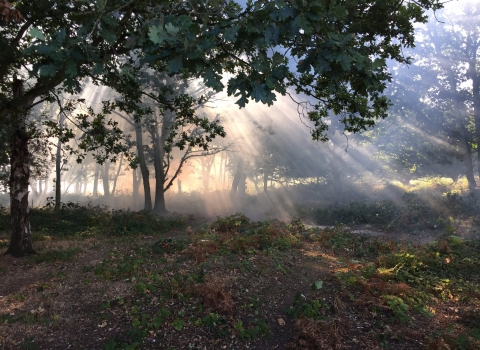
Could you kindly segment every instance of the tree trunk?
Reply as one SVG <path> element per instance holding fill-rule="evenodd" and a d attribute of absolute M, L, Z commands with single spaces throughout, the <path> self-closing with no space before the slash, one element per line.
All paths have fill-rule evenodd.
<path fill-rule="evenodd" d="M 42 181 L 44 181 L 44 179 L 40 179 L 38 180 L 38 184 L 39 192 L 38 190 L 39 196 L 40 198 L 43 194 L 44 188 L 43 190 Z"/>
<path fill-rule="evenodd" d="M 104 197 L 107 201 L 108 203 L 110 200 L 110 196 L 109 179 L 110 165 L 110 161 L 108 160 L 104 162 L 104 167 L 102 170 L 102 177 L 103 185 Z"/>
<path fill-rule="evenodd" d="M 256 173 L 254 179 L 254 184 L 257 195 L 259 192 L 260 194 L 260 190 L 258 186 L 258 176 Z"/>
<path fill-rule="evenodd" d="M 238 164 L 237 162 L 237 167 L 233 180 L 231 188 L 230 194 L 232 198 L 236 197 L 238 189 L 241 179 L 243 172 L 243 159 L 239 159 Z"/>
<path fill-rule="evenodd" d="M 59 139 L 57 142 L 56 159 L 55 163 L 56 167 L 55 190 L 55 204 L 54 211 L 58 211 L 60 209 L 61 199 L 61 152 L 62 144 L 59 137 Z"/>
<path fill-rule="evenodd" d="M 137 208 L 138 203 L 139 191 L 139 183 L 138 174 L 137 168 L 133 169 L 132 170 L 132 200 L 134 208 Z"/>
<path fill-rule="evenodd" d="M 32 245 L 29 216 L 28 203 L 28 190 L 30 175 L 30 170 L 29 166 L 30 160 L 30 155 L 28 150 L 29 136 L 26 129 L 26 111 L 22 108 L 12 116 L 16 122 L 10 144 L 10 182 L 9 180 L 12 230 L 10 244 L 5 254 L 10 254 L 16 257 L 20 257 L 26 254 L 34 254 L 35 252 Z M 14 98 L 19 98 L 23 93 L 23 81 L 15 79 L 13 82 L 13 94 Z M 25 101 L 25 106 L 31 105 L 34 101 Z"/>
<path fill-rule="evenodd" d="M 263 191 L 266 192 L 267 192 L 268 188 L 268 179 L 269 173 L 265 170 L 264 169 L 263 178 Z"/>
<path fill-rule="evenodd" d="M 202 170 L 201 168 L 202 173 L 203 189 L 204 193 L 208 193 L 209 191 L 209 185 L 211 169 L 215 159 L 215 155 L 210 155 L 212 156 L 203 157 L 201 160 L 201 164 Z"/>
<path fill-rule="evenodd" d="M 99 165 L 97 164 L 95 164 L 95 170 L 94 177 L 93 188 L 92 195 L 94 198 L 98 197 L 98 188 L 99 170 Z"/>
<path fill-rule="evenodd" d="M 476 182 L 474 176 L 471 148 L 468 142 L 466 126 L 462 125 L 460 127 L 460 136 L 461 150 L 463 155 L 465 166 L 465 173 L 468 183 L 469 190 L 472 191 L 476 188 Z"/>
<path fill-rule="evenodd" d="M 155 179 L 155 196 L 154 213 L 161 215 L 168 213 L 166 208 L 165 197 L 165 192 L 164 187 L 166 180 L 166 175 L 164 169 L 164 162 L 165 152 L 163 148 L 163 137 L 159 136 L 157 129 L 153 134 L 154 157 Z M 162 125 L 162 136 L 168 132 L 164 130 L 166 124 L 165 119 Z"/>
<path fill-rule="evenodd" d="M 181 180 L 177 180 L 178 195 L 179 194 L 183 193 L 182 192 L 182 185 Z"/>
<path fill-rule="evenodd" d="M 480 145 L 480 72 L 476 70 L 477 65 L 475 63 L 477 62 L 476 51 L 474 49 L 474 58 L 472 61 L 471 65 L 473 65 L 472 82 L 473 107 L 474 109 L 474 117 L 476 133 L 477 151 L 477 161 L 478 173 L 480 177 L 480 147 L 477 145 Z"/>
<path fill-rule="evenodd" d="M 242 170 L 242 172 L 240 178 L 240 180 L 238 186 L 238 197 L 241 199 L 245 198 L 246 192 L 246 177 Z"/>
<path fill-rule="evenodd" d="M 112 192 L 113 195 L 115 195 L 116 188 L 117 182 L 121 169 L 123 162 L 123 152 L 120 157 L 120 161 L 119 164 L 117 171 L 115 175 L 113 187 Z"/>
<path fill-rule="evenodd" d="M 135 122 L 135 127 L 137 148 L 137 152 L 139 159 L 139 163 L 142 177 L 143 181 L 144 197 L 144 210 L 148 211 L 152 211 L 152 202 L 150 186 L 149 175 L 149 171 L 146 162 L 143 143 L 143 135 L 142 131 L 141 124 Z"/>

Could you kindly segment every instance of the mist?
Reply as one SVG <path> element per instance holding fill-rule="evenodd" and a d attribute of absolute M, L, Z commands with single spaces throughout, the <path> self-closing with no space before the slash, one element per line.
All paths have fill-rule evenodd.
<path fill-rule="evenodd" d="M 371 203 L 384 200 L 400 201 L 404 192 L 414 189 L 419 181 L 443 182 L 438 196 L 453 192 L 460 194 L 475 193 L 479 167 L 475 126 L 479 107 L 472 84 L 472 74 L 480 75 L 471 65 L 472 37 L 480 6 L 463 2 L 463 10 L 455 3 L 431 16 L 427 25 L 417 27 L 418 45 L 404 53 L 413 58 L 411 66 L 390 64 L 392 79 L 385 92 L 392 102 L 388 118 L 377 121 L 376 127 L 357 134 L 344 132 L 339 122 L 342 115 L 329 115 L 328 142 L 311 141 L 313 124 L 295 101 L 305 101 L 304 107 L 308 107 L 308 99 L 290 90 L 286 96 L 278 95 L 273 107 L 251 101 L 244 109 L 234 105 L 236 98 L 211 92 L 194 80 L 185 82 L 178 78 L 156 77 L 161 84 L 174 86 L 171 95 L 181 91 L 209 97 L 196 107 L 196 114 L 223 127 L 226 136 L 217 135 L 204 147 L 173 148 L 165 152 L 166 135 L 172 127 L 175 117 L 145 99 L 145 104 L 153 108 L 151 116 L 139 122 L 131 115 L 110 114 L 105 119 L 115 121 L 123 132 L 123 139 L 133 153 L 145 162 L 134 167 L 122 154 L 101 164 L 89 153 L 79 163 L 74 153 L 76 145 L 86 135 L 67 118 L 61 121 L 76 134 L 76 139 L 62 146 L 58 154 L 59 139 L 52 137 L 34 146 L 30 198 L 32 208 L 55 204 L 56 161 L 60 164 L 61 202 L 65 205 L 75 204 L 107 207 L 134 211 L 157 208 L 155 202 L 163 200 L 157 194 L 161 187 L 164 204 L 156 213 L 175 213 L 209 218 L 241 212 L 256 220 L 268 218 L 291 219 L 318 208 L 338 208 L 354 202 Z M 80 96 L 63 96 L 64 100 L 84 99 L 83 105 L 72 111 L 72 115 L 90 108 L 97 112 L 101 111 L 103 101 L 117 97 L 107 88 L 85 81 Z M 31 123 L 42 121 L 42 113 L 59 114 L 59 105 L 44 103 L 31 116 Z M 178 129 L 194 135 L 204 135 L 205 130 L 185 124 Z M 7 179 L 3 174 L 1 205 L 8 206 Z M 146 203 L 145 179 L 148 179 L 150 208 Z M 166 170 L 161 184 L 157 185 L 159 168 Z M 8 173 L 8 166 L 2 166 L 3 173 Z M 477 36 L 475 49 L 477 53 L 479 45 Z"/>

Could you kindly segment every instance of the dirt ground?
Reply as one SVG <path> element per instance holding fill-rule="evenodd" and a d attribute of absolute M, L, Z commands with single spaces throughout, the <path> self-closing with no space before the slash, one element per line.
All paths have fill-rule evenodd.
<path fill-rule="evenodd" d="M 72 252 L 67 258 L 38 262 L 29 259 L 0 255 L 0 348 L 5 349 L 257 349 L 423 349 L 432 344 L 426 334 L 460 317 L 457 304 L 446 302 L 438 306 L 435 317 L 429 318 L 418 314 L 412 325 L 382 323 L 367 301 L 362 304 L 362 292 L 346 291 L 337 278 L 338 272 L 361 264 L 346 251 L 336 251 L 313 240 L 301 240 L 292 249 L 272 252 L 268 254 L 252 251 L 241 254 L 208 254 L 208 239 L 204 239 L 204 253 L 191 253 L 190 248 L 162 251 L 163 239 L 171 236 L 174 242 L 192 234 L 192 229 L 162 235 L 122 238 L 35 242 L 40 255 L 53 250 Z M 438 235 L 432 234 L 423 236 L 380 232 L 370 227 L 352 229 L 354 234 L 380 239 L 419 243 L 435 239 Z M 312 317 L 296 318 L 294 308 L 315 299 L 323 307 L 302 312 L 314 312 Z M 437 344 L 433 349 L 448 349 Z"/>

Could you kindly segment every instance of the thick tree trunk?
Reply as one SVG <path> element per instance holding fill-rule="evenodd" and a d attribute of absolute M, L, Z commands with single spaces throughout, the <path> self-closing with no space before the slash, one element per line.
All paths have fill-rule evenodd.
<path fill-rule="evenodd" d="M 139 163 L 143 182 L 144 196 L 144 210 L 148 211 L 152 211 L 152 202 L 150 185 L 149 176 L 149 171 L 146 162 L 143 144 L 143 135 L 141 126 L 139 123 L 135 123 L 135 127 L 137 148 L 137 152 L 139 159 Z"/>
<path fill-rule="evenodd" d="M 473 86 L 472 91 L 473 99 L 474 117 L 476 133 L 477 149 L 477 161 L 478 173 L 480 177 L 480 147 L 477 146 L 480 145 L 480 73 L 475 67 L 473 70 L 472 84 Z M 475 53 L 473 62 L 476 62 L 476 50 Z M 476 67 L 476 65 L 473 66 Z"/>
<path fill-rule="evenodd" d="M 240 178 L 240 180 L 238 186 L 238 197 L 242 199 L 245 198 L 246 192 L 246 177 L 244 173 L 242 171 Z"/>
<path fill-rule="evenodd" d="M 11 169 L 9 185 L 10 189 L 10 196 L 11 216 L 12 230 L 10 244 L 8 249 L 5 254 L 10 254 L 16 257 L 20 257 L 26 254 L 31 254 L 36 253 L 32 246 L 28 206 L 28 190 L 30 175 L 30 155 L 28 150 L 29 136 L 26 129 L 26 112 L 22 109 L 15 114 L 12 118 L 16 118 L 15 130 L 14 130 L 10 144 L 10 163 Z M 23 82 L 19 80 L 15 80 L 13 84 L 13 95 L 18 98 L 22 95 L 23 89 Z M 31 105 L 32 101 L 25 101 L 25 105 Z"/>
<path fill-rule="evenodd" d="M 472 159 L 472 154 L 470 146 L 468 142 L 466 126 L 460 126 L 461 138 L 460 143 L 462 154 L 464 159 L 465 167 L 465 173 L 468 183 L 469 190 L 472 191 L 476 188 L 476 182 L 474 176 L 473 164 Z"/>

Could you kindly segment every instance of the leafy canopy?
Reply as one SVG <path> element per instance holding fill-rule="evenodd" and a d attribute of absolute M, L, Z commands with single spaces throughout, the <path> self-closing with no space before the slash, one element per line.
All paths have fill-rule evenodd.
<path fill-rule="evenodd" d="M 111 87 L 120 95 L 119 102 L 104 103 L 103 117 L 112 109 L 119 109 L 141 118 L 143 111 L 138 106 L 143 94 L 137 76 L 145 67 L 171 75 L 201 78 L 207 86 L 216 91 L 227 89 L 228 94 L 238 97 L 236 102 L 241 108 L 251 100 L 271 105 L 275 100 L 275 94 L 289 94 L 292 89 L 305 97 L 306 102 L 299 102 L 301 114 L 313 121 L 312 135 L 314 139 L 326 139 L 327 120 L 332 110 L 348 131 L 356 132 L 374 125 L 376 118 L 385 118 L 389 102 L 382 94 L 390 77 L 386 68 L 386 59 L 409 62 L 402 54 L 402 48 L 414 45 L 413 22 L 426 22 L 424 10 L 441 8 L 440 0 L 415 0 L 409 1 L 387 0 L 248 0 L 244 7 L 234 1 L 216 0 L 51 0 L 35 1 L 22 0 L 14 2 L 15 8 L 8 8 L 8 1 L 1 1 L 0 72 L 0 123 L 10 124 L 9 117 L 17 108 L 34 105 L 33 101 L 53 100 L 59 92 L 78 93 L 84 79 Z M 199 102 L 185 99 L 170 100 L 159 91 L 150 94 L 180 118 L 192 118 L 195 111 L 184 104 Z M 94 135 L 82 147 L 91 151 L 102 144 L 101 130 L 99 138 Z M 24 90 L 18 98 L 11 91 L 16 78 L 25 81 Z M 96 132 L 98 123 L 86 117 L 82 121 L 82 128 Z M 115 152 L 122 148 L 109 147 Z"/>

